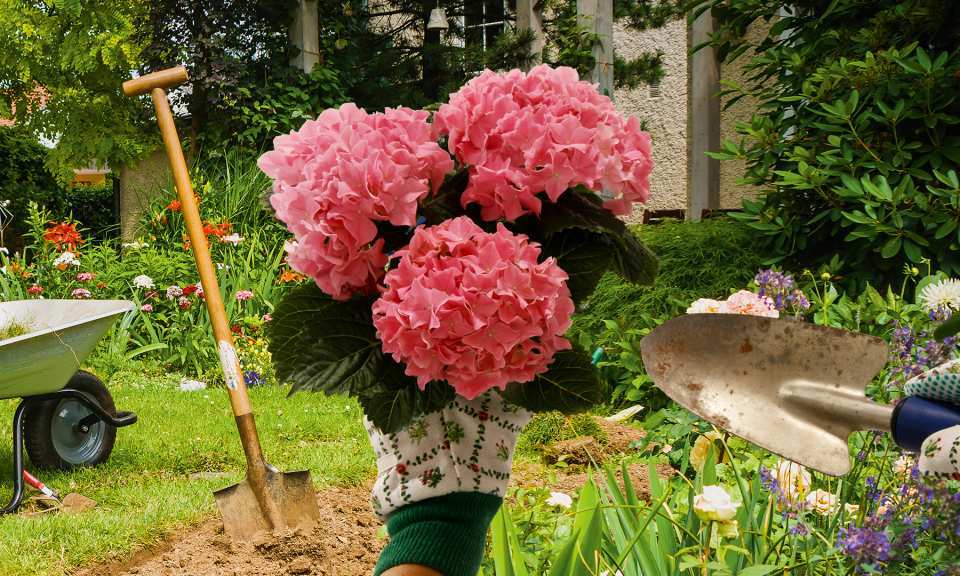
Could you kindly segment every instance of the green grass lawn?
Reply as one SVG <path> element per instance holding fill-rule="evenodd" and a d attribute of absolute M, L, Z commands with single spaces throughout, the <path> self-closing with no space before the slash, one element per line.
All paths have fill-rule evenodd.
<path fill-rule="evenodd" d="M 133 426 L 120 429 L 110 461 L 100 467 L 64 473 L 36 471 L 43 481 L 63 494 L 76 491 L 99 502 L 96 509 L 76 515 L 50 514 L 34 516 L 0 516 L 0 575 L 61 575 L 69 568 L 125 555 L 136 547 L 156 542 L 175 528 L 216 515 L 212 491 L 243 479 L 243 457 L 225 390 L 217 388 L 194 392 L 178 391 L 180 376 L 154 371 L 133 363 L 128 370 L 113 374 L 108 383 L 119 410 L 134 410 L 141 419 Z M 287 388 L 261 387 L 250 390 L 265 453 L 272 463 L 284 471 L 309 469 L 317 486 L 360 484 L 375 473 L 373 456 L 362 426 L 358 405 L 352 400 L 307 393 L 286 397 Z M 5 503 L 10 495 L 12 414 L 16 404 L 13 400 L 0 403 L 0 495 Z M 229 478 L 190 480 L 189 475 L 200 472 L 228 472 Z"/>

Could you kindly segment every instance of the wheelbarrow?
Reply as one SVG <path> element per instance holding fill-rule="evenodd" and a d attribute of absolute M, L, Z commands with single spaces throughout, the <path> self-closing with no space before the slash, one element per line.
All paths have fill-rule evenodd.
<path fill-rule="evenodd" d="M 120 300 L 26 300 L 0 302 L 0 399 L 22 398 L 14 414 L 13 437 L 13 494 L 8 505 L 0 510 L 0 515 L 15 512 L 21 504 L 24 494 L 24 447 L 35 467 L 65 470 L 77 467 L 97 465 L 107 460 L 113 448 L 117 428 L 134 424 L 138 418 L 133 412 L 117 412 L 111 395 L 101 380 L 94 375 L 80 369 L 81 363 L 94 349 L 99 339 L 110 327 L 116 317 L 134 308 L 133 302 Z"/>

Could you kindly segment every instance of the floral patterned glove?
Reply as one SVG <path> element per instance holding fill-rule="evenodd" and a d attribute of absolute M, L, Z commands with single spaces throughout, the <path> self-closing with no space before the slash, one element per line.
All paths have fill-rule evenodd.
<path fill-rule="evenodd" d="M 489 391 L 472 400 L 458 396 L 442 410 L 418 418 L 404 430 L 391 434 L 383 434 L 369 422 L 364 420 L 377 459 L 378 475 L 372 494 L 372 503 L 375 511 L 383 520 L 399 508 L 412 503 L 457 492 L 478 492 L 503 497 L 509 479 L 517 436 L 530 418 L 529 413 L 506 402 L 497 391 Z"/>
<path fill-rule="evenodd" d="M 960 480 L 960 426 L 953 426 L 933 434 L 926 439 L 922 446 L 919 461 L 919 470 L 922 475 Z"/>
<path fill-rule="evenodd" d="M 365 422 L 377 458 L 378 476 L 373 489 L 372 502 L 375 511 L 387 524 L 390 540 L 381 555 L 374 573 L 378 576 L 394 567 L 420 566 L 430 568 L 446 576 L 475 576 L 482 560 L 488 527 L 500 507 L 509 479 L 517 436 L 530 418 L 529 413 L 506 402 L 498 391 L 489 391 L 470 401 L 458 396 L 440 411 L 420 417 L 403 430 L 392 434 L 381 433 L 369 421 Z"/>

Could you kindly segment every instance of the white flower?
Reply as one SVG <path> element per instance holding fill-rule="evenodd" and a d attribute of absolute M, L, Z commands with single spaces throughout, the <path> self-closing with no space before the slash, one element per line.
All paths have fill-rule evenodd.
<path fill-rule="evenodd" d="M 712 485 L 708 485 L 703 487 L 702 493 L 695 496 L 694 501 L 694 510 L 697 516 L 702 520 L 725 522 L 732 520 L 736 514 L 739 504 L 735 503 L 725 489 L 720 486 Z"/>
<path fill-rule="evenodd" d="M 845 503 L 844 508 L 845 512 L 849 515 L 855 515 L 859 510 L 859 505 L 849 503 Z"/>
<path fill-rule="evenodd" d="M 202 390 L 206 388 L 206 384 L 204 382 L 196 380 L 184 378 L 181 381 L 179 388 L 182 391 L 195 391 Z"/>
<path fill-rule="evenodd" d="M 175 300 L 179 298 L 179 297 L 183 295 L 183 291 L 181 287 L 174 285 L 170 285 L 166 290 L 166 297 L 171 300 Z"/>
<path fill-rule="evenodd" d="M 216 265 L 217 270 L 229 270 L 230 266 L 223 263 L 222 263 L 217 262 Z"/>
<path fill-rule="evenodd" d="M 925 306 L 930 310 L 938 310 L 944 308 L 948 308 L 952 310 L 960 310 L 960 280 L 950 278 L 934 283 L 929 284 L 921 291 L 921 298 Z"/>
<path fill-rule="evenodd" d="M 599 576 L 611 576 L 609 571 L 608 570 L 604 570 L 599 573 Z M 614 574 L 614 576 L 623 576 L 623 573 L 619 570 L 617 570 Z"/>
<path fill-rule="evenodd" d="M 800 464 L 785 460 L 780 460 L 774 475 L 780 488 L 790 503 L 796 503 L 802 501 L 809 490 L 811 485 L 811 477 L 809 472 Z"/>
<path fill-rule="evenodd" d="M 551 492 L 550 496 L 546 502 L 548 505 L 561 507 L 562 508 L 570 508 L 572 505 L 572 500 L 571 496 L 561 492 Z"/>
<path fill-rule="evenodd" d="M 722 440 L 722 436 L 715 431 L 711 430 L 705 434 L 698 436 L 689 455 L 689 461 L 697 472 L 702 471 L 705 465 L 710 448 L 713 447 L 719 461 L 722 455 L 718 452 L 722 449 L 715 445 L 714 442 Z"/>
<path fill-rule="evenodd" d="M 135 241 L 128 243 L 123 243 L 122 246 L 124 248 L 128 248 L 134 250 L 138 250 L 144 248 L 149 247 L 149 243 L 140 241 Z"/>
<path fill-rule="evenodd" d="M 9 254 L 9 250 L 5 247 L 0 246 L 0 253 L 1 253 L 8 256 Z"/>
<path fill-rule="evenodd" d="M 221 238 L 221 243 L 227 243 L 235 245 L 239 244 L 239 243 L 245 239 L 237 233 L 235 233 L 228 235 Z"/>
<path fill-rule="evenodd" d="M 668 444 L 665 444 L 661 446 L 661 453 L 666 454 L 670 453 L 672 450 L 672 445 Z"/>
<path fill-rule="evenodd" d="M 69 251 L 65 251 L 59 256 L 54 260 L 53 265 L 59 268 L 63 269 L 69 266 L 80 266 L 80 262 L 76 255 Z"/>
<path fill-rule="evenodd" d="M 727 313 L 727 305 L 725 301 L 720 301 L 706 298 L 702 298 L 693 302 L 687 310 L 687 314 L 700 313 Z"/>
<path fill-rule="evenodd" d="M 137 288 L 146 289 L 150 289 L 154 288 L 154 282 L 152 278 L 146 275 L 141 274 L 137 276 L 133 279 L 133 285 Z"/>
<path fill-rule="evenodd" d="M 913 468 L 914 464 L 913 458 L 907 454 L 902 454 L 894 464 L 893 467 L 893 471 L 898 474 L 902 475 L 907 473 Z"/>
<path fill-rule="evenodd" d="M 827 491 L 821 489 L 817 489 L 809 494 L 806 499 L 807 504 L 813 511 L 822 516 L 826 516 L 835 513 L 838 509 L 838 503 L 835 495 Z"/>

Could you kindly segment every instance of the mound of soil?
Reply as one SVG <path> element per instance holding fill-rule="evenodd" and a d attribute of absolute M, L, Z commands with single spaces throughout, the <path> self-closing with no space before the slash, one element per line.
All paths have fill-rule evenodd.
<path fill-rule="evenodd" d="M 262 535 L 247 543 L 232 543 L 223 532 L 218 518 L 175 535 L 163 546 L 138 553 L 128 561 L 89 568 L 77 573 L 77 576 L 270 576 L 304 575 L 325 576 L 369 576 L 385 542 L 376 536 L 381 522 L 372 514 L 369 502 L 369 487 L 330 488 L 317 494 L 322 521 L 309 531 L 298 529 Z"/>
<path fill-rule="evenodd" d="M 608 421 L 602 418 L 594 418 L 603 433 L 603 438 L 596 438 L 592 436 L 582 436 L 556 442 L 543 448 L 544 458 L 550 463 L 555 463 L 561 459 L 568 465 L 588 466 L 592 463 L 602 464 L 608 457 L 630 453 L 632 443 L 642 440 L 645 436 L 645 432 L 621 423 Z"/>

